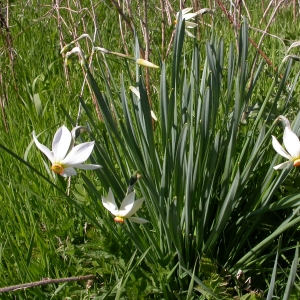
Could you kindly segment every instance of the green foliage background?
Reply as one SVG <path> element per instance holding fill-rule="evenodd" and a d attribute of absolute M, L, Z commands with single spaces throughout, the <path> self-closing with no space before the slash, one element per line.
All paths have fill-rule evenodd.
<path fill-rule="evenodd" d="M 248 5 L 251 20 L 241 19 L 242 28 L 237 37 L 224 13 L 218 7 L 213 17 L 208 14 L 198 18 L 197 41 L 184 36 L 183 26 L 179 19 L 170 54 L 165 55 L 176 26 L 165 23 L 166 42 L 162 48 L 161 17 L 156 1 L 148 2 L 148 25 L 150 36 L 150 61 L 160 66 L 160 70 L 149 70 L 150 82 L 148 96 L 145 70 L 126 60 L 97 53 L 93 57 L 91 69 L 82 68 L 78 56 L 73 56 L 65 72 L 60 40 L 65 46 L 85 32 L 95 40 L 93 44 L 122 54 L 127 48 L 131 56 L 139 56 L 138 41 L 144 49 L 138 2 L 132 2 L 136 37 L 123 24 L 125 44 L 120 37 L 119 14 L 110 1 L 60 3 L 60 10 L 47 1 L 13 2 L 1 5 L 1 14 L 9 24 L 9 31 L 1 25 L 2 44 L 0 57 L 2 118 L 0 134 L 1 153 L 0 158 L 0 201 L 2 209 L 0 220 L 0 285 L 6 286 L 46 279 L 94 274 L 99 278 L 86 290 L 86 282 L 55 284 L 0 295 L 1 299 L 161 299 L 259 299 L 264 291 L 264 297 L 271 297 L 271 292 L 281 299 L 298 299 L 299 289 L 297 243 L 299 239 L 298 217 L 299 195 L 298 170 L 273 171 L 273 167 L 278 159 L 271 145 L 271 133 L 281 139 L 282 127 L 273 121 L 281 114 L 292 120 L 296 134 L 300 131 L 298 69 L 297 60 L 282 60 L 288 54 L 299 54 L 296 46 L 287 54 L 287 48 L 298 39 L 299 22 L 293 22 L 292 3 L 281 6 L 269 29 L 274 36 L 266 35 L 262 48 L 278 71 L 264 63 L 261 56 L 254 68 L 255 80 L 250 84 L 250 73 L 256 51 L 247 41 L 248 35 L 257 42 L 262 33 L 252 28 L 265 29 L 268 18 L 260 24 L 263 12 L 260 1 Z M 92 128 L 92 134 L 83 133 L 78 141 L 95 140 L 97 145 L 91 160 L 103 165 L 102 170 L 82 172 L 71 181 L 71 195 L 67 196 L 67 181 L 51 173 L 47 162 L 32 142 L 32 130 L 40 135 L 40 141 L 50 147 L 55 130 L 63 124 L 71 129 L 75 124 L 80 103 L 83 107 L 78 124 Z M 128 222 L 122 227 L 116 225 L 101 205 L 101 196 L 106 195 L 110 186 L 119 201 L 124 197 L 130 177 L 136 170 L 143 175 L 136 185 L 137 197 L 147 198 L 141 214 L 150 221 L 150 225 L 137 226 Z M 92 43 L 82 38 L 78 45 L 85 51 L 87 61 L 91 58 Z M 129 90 L 130 85 L 139 87 L 141 99 L 137 99 Z M 149 102 L 159 121 L 151 121 Z M 238 281 L 235 276 L 240 268 L 246 277 Z M 244 283 L 248 277 L 252 278 L 251 288 L 247 290 Z M 209 7 L 211 1 L 200 1 L 201 7 Z M 175 13 L 180 9 L 179 3 L 171 3 Z M 83 82 L 86 74 L 89 84 Z"/>

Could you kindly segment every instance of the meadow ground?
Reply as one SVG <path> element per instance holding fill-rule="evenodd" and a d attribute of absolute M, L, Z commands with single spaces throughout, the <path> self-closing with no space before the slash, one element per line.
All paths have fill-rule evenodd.
<path fill-rule="evenodd" d="M 296 166 L 300 165 L 299 60 L 300 7 L 297 1 L 194 1 L 182 3 L 178 1 L 62 1 L 28 1 L 0 2 L 1 55 L 0 60 L 0 102 L 1 106 L 0 151 L 0 299 L 299 299 L 298 252 L 300 214 L 299 172 Z M 12 287 L 26 283 L 30 286 Z"/>

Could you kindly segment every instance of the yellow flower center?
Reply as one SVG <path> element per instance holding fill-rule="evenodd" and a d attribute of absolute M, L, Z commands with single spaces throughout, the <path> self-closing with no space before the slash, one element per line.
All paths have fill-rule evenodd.
<path fill-rule="evenodd" d="M 300 165 L 300 159 L 296 159 L 295 161 L 294 159 L 294 165 L 295 167 L 299 167 Z"/>
<path fill-rule="evenodd" d="M 121 217 L 116 217 L 115 216 L 114 221 L 118 223 L 122 223 L 123 224 L 124 223 L 124 219 Z"/>
<path fill-rule="evenodd" d="M 174 20 L 174 24 L 176 25 L 177 24 L 177 20 Z"/>
<path fill-rule="evenodd" d="M 64 172 L 64 168 L 61 164 L 55 163 L 57 164 L 53 164 L 51 168 L 52 171 L 58 174 L 62 174 Z"/>

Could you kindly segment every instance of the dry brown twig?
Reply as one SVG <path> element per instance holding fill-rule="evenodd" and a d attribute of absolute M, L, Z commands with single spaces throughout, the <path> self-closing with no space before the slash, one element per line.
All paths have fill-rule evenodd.
<path fill-rule="evenodd" d="M 175 24 L 172 20 L 171 14 L 175 15 L 174 14 L 174 11 L 169 1 L 167 0 L 160 0 L 160 7 L 156 6 L 155 5 L 155 10 L 160 11 L 161 11 L 161 35 L 162 39 L 161 48 L 161 54 L 162 60 L 166 59 L 168 55 L 173 41 L 175 30 L 173 32 L 166 51 L 165 52 L 166 46 L 166 25 L 171 26 Z"/>
<path fill-rule="evenodd" d="M 266 34 L 267 35 L 279 40 L 283 45 L 284 47 L 285 45 L 285 43 L 283 39 L 273 34 L 271 34 L 265 31 L 258 28 L 252 27 L 254 26 L 249 25 L 249 28 L 253 30 L 254 31 L 255 31 Z"/>
<path fill-rule="evenodd" d="M 162 0 L 160 0 L 161 10 L 161 17 L 162 23 L 161 21 L 162 27 L 161 34 L 162 40 L 161 47 L 162 59 L 164 59 L 165 44 L 166 42 L 165 38 L 166 34 L 166 27 L 165 20 L 166 22 L 165 14 L 166 16 L 165 9 L 165 2 Z"/>
<path fill-rule="evenodd" d="M 9 8 L 8 10 L 9 4 L 7 0 L 6 7 L 6 19 L 1 10 L 0 11 L 0 35 L 2 36 L 4 48 L 3 52 L 8 54 L 9 59 L 10 63 L 10 68 L 4 68 L 11 71 L 11 76 L 10 74 L 6 77 L 12 77 L 15 90 L 18 91 L 18 87 L 17 85 L 16 78 L 14 70 L 14 63 L 15 55 L 13 45 L 13 41 L 11 33 L 9 27 Z M 7 86 L 5 78 L 3 77 L 4 71 L 0 69 L 0 83 L 1 87 L 0 98 L 0 102 L 2 118 L 5 129 L 8 134 L 9 128 L 7 119 L 6 114 L 6 107 L 8 104 L 8 97 Z M 0 4 L 1 6 L 1 1 Z"/>
<path fill-rule="evenodd" d="M 261 46 L 264 38 L 275 16 L 278 10 L 281 5 L 285 0 L 280 0 L 282 1 L 279 1 L 271 16 L 267 25 L 261 37 L 257 46 L 257 49 L 261 49 Z M 252 81 L 254 74 L 258 57 L 258 52 L 256 52 L 256 53 L 252 67 L 250 78 L 250 82 L 252 82 Z"/>
<path fill-rule="evenodd" d="M 172 36 L 171 36 L 169 44 L 167 50 L 166 54 L 166 58 L 167 58 L 170 52 L 173 42 L 175 35 L 175 28 L 172 33 Z"/>
<path fill-rule="evenodd" d="M 166 53 L 165 54 L 166 40 L 166 20 L 167 18 L 167 23 L 170 27 L 173 24 L 171 14 L 174 14 L 174 11 L 169 1 L 167 0 L 160 0 L 161 8 L 156 8 L 157 10 L 161 10 L 162 30 L 162 43 L 161 47 L 162 59 L 164 60 L 168 57 L 174 38 L 175 30 L 173 30 L 172 35 L 169 42 Z"/>
<path fill-rule="evenodd" d="M 133 27 L 131 22 L 129 18 L 126 15 L 123 10 L 115 0 L 111 0 L 111 3 L 114 5 L 118 12 L 120 16 L 121 16 L 125 23 L 132 33 L 133 35 L 134 33 L 134 27 Z"/>
<path fill-rule="evenodd" d="M 87 276 L 69 277 L 65 278 L 53 279 L 47 278 L 40 281 L 22 284 L 0 288 L 0 293 L 11 292 L 23 289 L 30 288 L 38 286 L 51 284 L 67 282 L 81 281 L 85 281 L 85 280 L 89 281 L 90 280 L 94 280 L 98 278 L 94 275 L 85 275 Z"/>
<path fill-rule="evenodd" d="M 125 12 L 115 0 L 110 0 L 113 5 L 116 9 L 123 20 L 127 26 L 130 30 L 133 35 L 135 34 L 134 25 L 133 20 L 134 22 L 134 19 L 131 12 L 130 5 L 128 5 L 127 9 L 129 13 L 129 16 L 132 16 L 128 18 Z M 139 43 L 139 47 L 141 58 L 145 59 L 145 51 L 143 47 L 142 48 L 141 43 Z"/>
<path fill-rule="evenodd" d="M 62 49 L 65 43 L 62 31 L 61 20 L 60 12 L 59 8 L 60 2 L 59 0 L 56 0 L 56 2 L 54 6 L 53 6 L 56 11 L 57 17 L 57 25 L 59 37 L 60 44 L 60 48 Z M 67 66 L 64 64 L 63 63 L 64 72 L 66 80 L 68 90 L 70 91 L 71 87 L 70 82 L 69 72 Z M 63 53 L 63 57 L 64 59 L 64 55 Z"/>
<path fill-rule="evenodd" d="M 274 1 L 275 0 L 271 0 L 269 3 L 269 4 L 264 12 L 262 17 L 260 21 L 260 26 L 262 24 L 263 20 L 267 14 L 270 8 L 271 8 Z"/>
<path fill-rule="evenodd" d="M 174 11 L 169 1 L 170 0 L 165 0 L 165 5 L 164 5 L 167 17 L 169 27 L 170 26 L 172 25 L 172 15 L 174 15 Z"/>
<path fill-rule="evenodd" d="M 1 112 L 4 125 L 6 133 L 10 132 L 9 131 L 8 123 L 6 117 L 5 108 L 8 102 L 8 100 L 6 90 L 3 79 L 3 73 L 4 72 L 0 72 L 0 83 L 2 92 L 0 94 L 0 100 Z M 1 71 L 1 68 L 0 70 Z"/>
<path fill-rule="evenodd" d="M 50 11 L 48 11 L 42 16 L 34 21 L 29 25 L 23 29 L 15 36 L 14 35 L 14 39 L 18 38 L 22 34 L 28 29 L 41 21 L 45 19 L 48 15 L 52 16 L 54 14 L 55 10 L 55 9 L 54 5 L 50 5 L 51 9 L 48 10 Z M 45 5 L 46 8 L 49 5 Z"/>
<path fill-rule="evenodd" d="M 150 40 L 149 36 L 148 19 L 147 13 L 148 11 L 148 5 L 147 0 L 143 0 L 142 5 L 143 3 L 143 17 L 142 15 L 139 4 L 138 7 L 140 18 L 140 23 L 144 40 L 145 46 L 145 56 L 144 58 L 148 61 L 149 61 L 150 53 Z M 150 69 L 146 68 L 145 73 L 145 77 L 146 89 L 148 97 L 148 99 L 150 107 L 152 107 L 151 95 L 150 90 L 150 77 L 149 70 Z"/>
<path fill-rule="evenodd" d="M 122 18 L 120 14 L 119 13 L 118 19 L 119 17 L 119 27 L 122 40 L 122 44 L 124 48 L 126 54 L 128 55 L 129 51 L 128 50 L 127 43 L 125 42 L 125 38 L 123 30 L 122 22 Z M 121 6 L 120 0 L 118 0 L 118 5 Z M 127 6 L 128 6 L 128 2 L 126 1 L 127 2 Z M 124 5 L 123 8 L 124 10 Z"/>
<path fill-rule="evenodd" d="M 249 36 L 248 38 L 249 42 L 256 48 L 260 55 L 264 58 L 268 65 L 272 67 L 276 72 L 277 70 L 277 69 L 273 64 L 269 58 L 258 46 Z M 219 6 L 231 23 L 232 24 L 233 24 L 233 20 L 229 13 L 228 13 L 221 0 L 216 0 Z"/>
<path fill-rule="evenodd" d="M 296 21 L 297 15 L 297 5 L 296 0 L 293 0 L 293 17 L 294 23 Z"/>
<path fill-rule="evenodd" d="M 242 0 L 243 6 L 245 8 L 247 15 L 248 18 L 251 22 L 251 17 L 248 9 L 246 4 L 244 0 Z"/>
<path fill-rule="evenodd" d="M 281 0 L 277 5 L 273 12 L 265 29 L 262 35 L 258 44 L 259 49 L 260 48 L 263 40 L 266 34 L 267 33 L 270 26 L 279 8 L 285 0 Z"/>
<path fill-rule="evenodd" d="M 240 22 L 239 24 L 240 16 L 240 9 L 237 9 L 237 6 L 240 7 L 239 2 L 239 0 L 237 0 L 235 4 L 232 1 L 231 4 L 234 8 L 233 13 L 233 24 L 235 39 L 236 43 L 236 47 L 237 51 L 239 49 L 238 36 L 238 30 L 240 27 Z M 238 13 L 238 17 L 237 15 Z"/>

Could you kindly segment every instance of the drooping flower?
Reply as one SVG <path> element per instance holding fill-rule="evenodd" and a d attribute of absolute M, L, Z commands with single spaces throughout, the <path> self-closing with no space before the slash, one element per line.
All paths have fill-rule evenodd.
<path fill-rule="evenodd" d="M 186 8 L 181 10 L 182 14 L 182 19 L 184 19 L 185 21 L 185 28 L 186 28 L 190 29 L 191 28 L 195 28 L 197 25 L 197 23 L 191 22 L 186 20 L 195 20 L 193 19 L 198 15 L 202 15 L 208 13 L 212 13 L 215 11 L 214 9 L 204 8 L 194 13 L 188 13 L 194 8 Z M 186 29 L 185 29 L 185 33 L 190 37 L 195 38 L 195 37 L 191 32 Z M 174 23 L 177 24 L 179 16 L 180 10 L 176 15 L 176 21 L 175 19 Z"/>
<path fill-rule="evenodd" d="M 292 164 L 296 167 L 300 167 L 300 143 L 299 139 L 295 133 L 293 132 L 289 126 L 286 126 L 284 131 L 283 138 L 283 142 L 286 149 L 286 150 L 282 147 L 276 138 L 276 137 L 272 136 L 272 144 L 277 153 L 284 157 L 288 159 L 289 160 L 285 162 L 274 167 L 275 170 L 279 169 L 283 169 L 291 165 Z"/>
<path fill-rule="evenodd" d="M 137 88 L 133 87 L 134 86 L 129 86 L 129 89 L 136 95 L 139 100 L 140 98 L 140 93 Z M 151 113 L 151 117 L 156 121 L 157 121 L 157 118 L 153 110 L 151 110 L 150 113 Z"/>
<path fill-rule="evenodd" d="M 197 14 L 195 13 L 187 13 L 193 9 L 194 8 L 186 8 L 182 10 L 182 19 L 185 19 L 185 28 L 192 28 L 196 27 L 197 25 L 196 23 L 188 21 L 186 20 L 192 19 L 192 21 Z M 195 36 L 190 32 L 186 29 L 185 29 L 185 33 L 189 36 L 193 38 L 195 38 Z M 176 13 L 176 21 L 175 19 L 174 23 L 177 24 L 180 11 Z"/>
<path fill-rule="evenodd" d="M 114 196 L 110 188 L 108 194 L 106 198 L 102 196 L 102 200 L 103 206 L 115 216 L 114 221 L 120 223 L 124 223 L 124 219 L 128 219 L 132 221 L 133 222 L 141 224 L 145 223 L 149 222 L 148 221 L 142 218 L 137 217 L 133 217 L 131 216 L 137 212 L 137 211 L 141 206 L 144 200 L 143 198 L 134 201 L 135 196 L 135 192 L 134 191 L 127 195 L 122 202 L 119 210 L 118 208 L 115 201 Z"/>
<path fill-rule="evenodd" d="M 52 163 L 51 170 L 56 173 L 64 177 L 72 176 L 77 174 L 75 168 L 90 170 L 101 168 L 101 165 L 87 164 L 82 164 L 87 160 L 90 155 L 92 151 L 94 146 L 94 142 L 86 142 L 78 145 L 71 149 L 69 153 L 67 154 L 72 143 L 72 134 L 65 126 L 61 126 L 56 132 L 52 144 L 52 151 L 45 146 L 40 143 L 37 138 L 34 131 L 33 134 L 34 141 L 36 145 L 47 157 Z"/>

